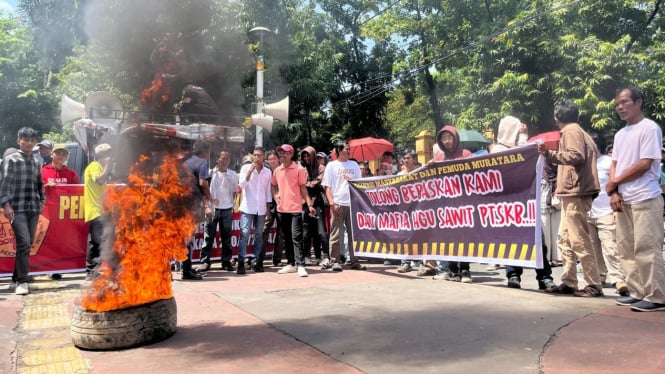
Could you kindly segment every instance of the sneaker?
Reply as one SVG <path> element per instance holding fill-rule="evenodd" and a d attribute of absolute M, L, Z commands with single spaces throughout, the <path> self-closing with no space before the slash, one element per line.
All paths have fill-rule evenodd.
<path fill-rule="evenodd" d="M 309 256 L 305 256 L 304 262 L 305 266 L 313 265 L 312 264 L 312 262 L 310 257 Z"/>
<path fill-rule="evenodd" d="M 495 271 L 499 269 L 500 269 L 500 265 L 496 264 L 489 264 L 486 268 L 487 271 Z"/>
<path fill-rule="evenodd" d="M 327 269 L 331 267 L 331 266 L 329 258 L 324 258 L 320 263 L 321 269 Z"/>
<path fill-rule="evenodd" d="M 642 300 L 631 305 L 631 310 L 636 311 L 646 312 L 659 311 L 665 311 L 665 304 L 661 303 L 655 303 L 649 302 L 645 300 Z"/>
<path fill-rule="evenodd" d="M 460 274 L 461 276 L 461 282 L 464 283 L 472 283 L 472 279 L 471 274 L 469 270 L 462 270 Z"/>
<path fill-rule="evenodd" d="M 297 271 L 296 267 L 290 264 L 288 264 L 285 266 L 276 273 L 280 274 L 294 273 Z"/>
<path fill-rule="evenodd" d="M 221 269 L 224 270 L 230 271 L 234 271 L 235 270 L 231 262 L 232 261 L 222 261 Z"/>
<path fill-rule="evenodd" d="M 461 277 L 460 274 L 457 273 L 447 272 L 444 279 L 450 281 L 460 282 L 461 281 Z"/>
<path fill-rule="evenodd" d="M 195 272 L 193 269 L 188 271 L 183 271 L 181 276 L 181 280 L 202 280 L 205 275 L 205 273 L 201 273 Z"/>
<path fill-rule="evenodd" d="M 400 273 L 405 273 L 409 272 L 413 270 L 410 264 L 410 263 L 407 262 L 399 267 L 397 271 Z"/>
<path fill-rule="evenodd" d="M 436 274 L 436 273 L 435 269 L 424 267 L 426 266 L 421 265 L 418 269 L 417 274 L 417 276 L 432 276 Z"/>
<path fill-rule="evenodd" d="M 304 266 L 298 266 L 297 269 L 297 273 L 299 277 L 307 277 L 308 275 L 308 274 Z"/>
<path fill-rule="evenodd" d="M 539 288 L 540 290 L 544 290 L 546 291 L 556 287 L 556 285 L 552 279 L 545 279 L 541 281 L 539 281 Z"/>
<path fill-rule="evenodd" d="M 440 270 L 437 274 L 432 277 L 433 280 L 445 280 L 447 275 L 447 272 L 441 271 Z"/>
<path fill-rule="evenodd" d="M 15 294 L 18 295 L 28 295 L 29 293 L 29 287 L 28 283 L 18 283 L 15 289 Z"/>
<path fill-rule="evenodd" d="M 623 297 L 618 297 L 615 301 L 616 305 L 626 306 L 630 306 L 641 301 L 640 299 L 634 298 L 630 296 L 621 296 Z"/>
<path fill-rule="evenodd" d="M 343 270 L 342 266 L 338 263 L 336 263 L 332 265 L 332 271 L 335 272 L 341 272 Z"/>
<path fill-rule="evenodd" d="M 517 276 L 512 276 L 508 279 L 507 286 L 507 287 L 512 288 L 520 289 L 521 287 L 521 279 Z"/>
<path fill-rule="evenodd" d="M 195 270 L 195 271 L 200 272 L 205 272 L 209 270 L 210 268 L 210 264 L 203 262 L 205 263 L 201 263 Z"/>

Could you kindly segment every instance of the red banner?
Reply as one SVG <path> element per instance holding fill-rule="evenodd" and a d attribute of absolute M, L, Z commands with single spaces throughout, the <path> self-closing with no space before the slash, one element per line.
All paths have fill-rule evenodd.
<path fill-rule="evenodd" d="M 34 242 L 31 249 L 30 266 L 30 274 L 42 274 L 79 272 L 85 270 L 85 263 L 88 234 L 88 224 L 84 222 L 84 209 L 83 185 L 61 185 L 54 187 L 45 187 L 47 204 L 40 218 Z M 13 271 L 16 246 L 14 233 L 8 220 L 0 213 L 0 276 L 10 276 Z M 195 262 L 200 258 L 200 251 L 204 243 L 204 224 L 199 224 L 194 234 L 195 244 L 191 259 Z M 231 241 L 234 257 L 237 255 L 237 249 L 240 233 L 239 222 L 241 213 L 234 213 L 233 217 Z M 218 232 L 213 243 L 212 260 L 221 258 L 221 240 Z M 269 231 L 266 254 L 272 254 L 276 230 L 276 224 Z M 253 252 L 253 246 L 254 238 L 252 229 L 246 250 L 249 258 Z"/>
<path fill-rule="evenodd" d="M 46 199 L 47 203 L 40 218 L 30 257 L 30 274 L 61 273 L 81 271 L 85 269 L 85 261 L 88 226 L 84 221 L 83 200 L 83 185 L 63 185 L 54 187 L 45 187 Z M 16 248 L 14 233 L 10 224 L 4 216 L 0 214 L 0 244 L 0 276 L 12 275 Z"/>

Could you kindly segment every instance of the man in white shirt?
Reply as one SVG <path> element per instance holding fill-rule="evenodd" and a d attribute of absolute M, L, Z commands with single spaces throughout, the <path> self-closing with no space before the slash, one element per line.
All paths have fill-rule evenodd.
<path fill-rule="evenodd" d="M 625 283 L 625 277 L 620 262 L 616 242 L 616 226 L 614 213 L 610 205 L 610 199 L 605 190 L 609 177 L 609 173 L 612 162 L 612 158 L 606 154 L 606 148 L 604 139 L 600 136 L 594 138 L 601 155 L 597 160 L 597 168 L 599 181 L 601 190 L 598 196 L 593 200 L 588 220 L 591 226 L 591 238 L 592 247 L 596 257 L 600 274 L 604 281 L 613 285 L 621 296 L 629 296 L 628 288 Z"/>
<path fill-rule="evenodd" d="M 625 275 L 630 296 L 616 298 L 616 303 L 620 305 L 630 305 L 632 311 L 650 311 L 665 310 L 665 275 L 662 250 L 664 236 L 663 219 L 663 200 L 659 184 L 662 135 L 660 126 L 644 116 L 642 109 L 644 97 L 641 91 L 635 87 L 624 87 L 615 97 L 615 109 L 619 116 L 627 124 L 615 136 L 609 179 L 606 189 L 611 198 L 610 205 L 617 214 L 617 242 L 620 259 Z"/>
<path fill-rule="evenodd" d="M 323 176 L 322 185 L 325 189 L 331 212 L 330 235 L 329 245 L 331 258 L 336 262 L 332 265 L 332 270 L 337 272 L 342 271 L 341 250 L 340 239 L 342 226 L 345 225 L 349 244 L 349 248 L 350 268 L 354 270 L 366 270 L 366 267 L 360 264 L 354 254 L 350 205 L 350 193 L 348 181 L 354 179 L 361 178 L 361 172 L 358 165 L 355 161 L 349 160 L 350 148 L 348 141 L 339 141 L 335 144 L 335 148 L 337 155 L 337 159 L 328 163 Z"/>
<path fill-rule="evenodd" d="M 222 270 L 234 271 L 233 267 L 231 263 L 232 255 L 231 239 L 232 219 L 234 199 L 238 184 L 238 178 L 236 172 L 228 168 L 231 160 L 231 156 L 229 150 L 222 150 L 219 155 L 216 161 L 216 167 L 211 171 L 210 191 L 212 198 L 212 206 L 214 210 L 212 218 L 207 224 L 206 231 L 205 243 L 201 251 L 201 260 L 202 264 L 196 271 L 205 271 L 209 269 L 211 265 L 211 261 L 210 257 L 214 241 L 215 241 L 217 228 L 219 227 L 222 250 L 221 263 Z"/>
<path fill-rule="evenodd" d="M 242 190 L 242 196 L 239 209 L 241 213 L 241 217 L 240 224 L 241 234 L 238 246 L 238 263 L 237 274 L 245 274 L 244 259 L 252 225 L 254 228 L 254 240 L 253 245 L 255 261 L 253 268 L 256 272 L 263 272 L 263 264 L 258 262 L 263 245 L 263 233 L 266 215 L 269 214 L 270 204 L 272 200 L 271 189 L 272 172 L 264 166 L 265 152 L 264 147 L 256 146 L 253 152 L 253 163 L 243 165 L 239 174 L 239 185 Z"/>

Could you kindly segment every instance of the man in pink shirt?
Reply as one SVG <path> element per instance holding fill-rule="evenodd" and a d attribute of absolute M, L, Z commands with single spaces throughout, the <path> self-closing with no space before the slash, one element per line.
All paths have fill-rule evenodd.
<path fill-rule="evenodd" d="M 303 233 L 302 204 L 303 200 L 307 203 L 309 214 L 314 215 L 316 211 L 313 207 L 313 203 L 307 192 L 306 186 L 307 180 L 307 170 L 293 161 L 294 149 L 289 143 L 275 148 L 282 164 L 274 170 L 272 180 L 272 190 L 273 198 L 277 205 L 277 212 L 281 226 L 288 265 L 278 271 L 278 275 L 297 272 L 300 277 L 309 276 L 305 268 L 304 257 L 302 248 L 303 244 Z"/>

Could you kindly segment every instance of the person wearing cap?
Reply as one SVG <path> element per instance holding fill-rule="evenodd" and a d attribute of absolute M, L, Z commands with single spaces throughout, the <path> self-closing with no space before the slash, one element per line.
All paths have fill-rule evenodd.
<path fill-rule="evenodd" d="M 339 141 L 335 144 L 335 148 L 337 155 L 337 159 L 329 163 L 326 167 L 322 182 L 331 210 L 331 230 L 329 242 L 331 258 L 335 262 L 332 267 L 333 271 L 338 272 L 342 271 L 342 259 L 341 253 L 342 249 L 341 232 L 342 226 L 345 226 L 348 239 L 349 249 L 350 268 L 354 270 L 366 270 L 366 267 L 360 264 L 354 254 L 350 202 L 350 190 L 348 180 L 356 179 L 361 177 L 361 173 L 357 163 L 349 159 L 350 153 L 350 146 L 348 141 Z"/>
<path fill-rule="evenodd" d="M 94 160 L 86 168 L 84 172 L 84 221 L 89 223 L 89 232 L 90 240 L 86 256 L 86 272 L 90 278 L 100 263 L 100 254 L 101 244 L 103 240 L 104 227 L 102 219 L 102 200 L 108 177 L 111 174 L 113 161 L 111 152 L 112 148 L 108 143 L 103 143 L 96 146 L 94 150 L 95 151 Z"/>
<path fill-rule="evenodd" d="M 287 265 L 278 271 L 278 275 L 297 272 L 300 277 L 308 277 L 305 267 L 303 244 L 303 200 L 307 205 L 309 214 L 314 215 L 316 211 L 306 188 L 307 178 L 307 170 L 293 161 L 294 149 L 290 144 L 285 144 L 276 148 L 281 164 L 275 170 L 272 177 L 272 194 L 277 206 L 277 212 L 281 226 L 287 260 Z"/>
<path fill-rule="evenodd" d="M 62 144 L 58 144 L 53 147 L 51 154 L 52 162 L 42 167 L 42 177 L 45 187 L 54 187 L 60 184 L 80 184 L 80 179 L 76 171 L 66 166 L 65 164 L 68 158 L 69 152 L 66 146 Z"/>
<path fill-rule="evenodd" d="M 0 205 L 3 209 L 3 213 L 10 222 L 16 238 L 16 250 L 14 270 L 12 276 L 12 281 L 16 284 L 15 295 L 25 295 L 29 293 L 28 283 L 30 250 L 35 234 L 39 217 L 45 205 L 45 197 L 40 165 L 32 155 L 32 151 L 37 141 L 37 133 L 34 129 L 27 127 L 19 129 L 17 142 L 19 146 L 19 151 L 8 156 L 3 160 L 2 165 L 0 188 Z"/>
<path fill-rule="evenodd" d="M 39 147 L 39 154 L 41 158 L 42 162 L 42 166 L 51 164 L 52 160 L 52 156 L 51 156 L 53 148 L 54 148 L 54 143 L 50 140 L 45 139 L 40 142 L 36 145 Z"/>
<path fill-rule="evenodd" d="M 325 167 L 327 165 L 328 161 L 328 156 L 323 152 L 318 152 L 317 154 L 316 152 L 316 157 L 319 164 L 324 166 Z"/>

